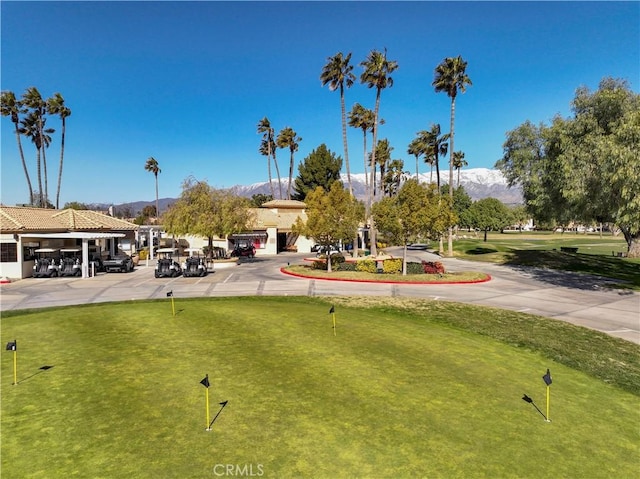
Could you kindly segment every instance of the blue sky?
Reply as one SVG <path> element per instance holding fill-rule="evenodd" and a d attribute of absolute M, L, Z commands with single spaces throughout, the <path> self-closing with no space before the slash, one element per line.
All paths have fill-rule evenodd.
<path fill-rule="evenodd" d="M 640 80 L 640 2 L 25 2 L 1 1 L 1 88 L 20 94 L 35 85 L 46 98 L 60 91 L 73 114 L 68 118 L 61 205 L 69 201 L 116 203 L 155 199 L 154 176 L 143 169 L 147 157 L 156 157 L 162 170 L 159 179 L 160 197 L 178 197 L 183 179 L 191 175 L 219 188 L 268 180 L 266 159 L 258 153 L 257 122 L 266 115 L 277 131 L 290 125 L 303 139 L 295 156 L 296 165 L 322 143 L 343 157 L 339 94 L 321 86 L 319 76 L 328 56 L 350 52 L 358 80 L 362 69 L 359 64 L 372 49 L 387 49 L 389 59 L 398 61 L 393 87 L 382 92 L 380 115 L 387 122 L 379 130 L 379 138 L 388 138 L 394 150 L 391 157 L 405 160 L 405 169 L 415 172 L 415 158 L 405 152 L 416 132 L 438 122 L 448 132 L 450 99 L 432 88 L 434 69 L 445 57 L 461 55 L 468 63 L 467 72 L 474 84 L 456 102 L 456 150 L 463 150 L 470 167 L 492 167 L 502 154 L 505 133 L 525 121 L 548 121 L 556 114 L 568 116 L 575 89 L 583 84 L 594 90 L 604 76 L 627 79 L 637 93 Z M 1 202 L 9 205 L 28 201 L 28 192 L 11 121 L 4 116 L 1 125 Z M 363 172 L 362 131 L 348 128 L 349 152 L 352 173 Z M 357 82 L 346 94 L 347 111 L 356 101 L 373 110 L 376 92 Z M 50 198 L 55 200 L 60 138 L 58 131 L 48 152 Z M 35 185 L 35 148 L 25 139 L 22 144 Z M 277 151 L 282 177 L 288 176 L 288 150 Z M 51 117 L 47 125 L 59 130 L 60 120 Z"/>

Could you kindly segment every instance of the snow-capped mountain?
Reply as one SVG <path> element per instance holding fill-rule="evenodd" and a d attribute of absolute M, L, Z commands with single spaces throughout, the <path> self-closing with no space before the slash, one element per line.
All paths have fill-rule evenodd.
<path fill-rule="evenodd" d="M 473 200 L 494 197 L 506 204 L 519 204 L 523 202 L 522 191 L 519 187 L 508 188 L 506 177 L 498 170 L 485 168 L 460 169 L 460 183 Z M 271 194 L 269 183 L 265 181 L 248 185 L 237 185 L 230 188 L 239 195 L 249 198 L 256 194 Z M 350 174 L 355 195 L 360 199 L 366 199 L 365 173 Z M 419 173 L 419 181 L 427 183 L 431 181 L 430 171 L 425 173 Z M 449 171 L 441 171 L 441 184 L 448 184 Z M 275 192 L 275 198 L 279 197 L 278 179 L 273 177 L 272 181 Z M 281 178 L 283 195 L 286 193 L 288 178 Z M 342 181 L 347 185 L 347 174 L 342 174 Z M 457 172 L 454 172 L 454 185 L 457 186 Z M 433 182 L 437 181 L 434 170 L 433 175 Z"/>

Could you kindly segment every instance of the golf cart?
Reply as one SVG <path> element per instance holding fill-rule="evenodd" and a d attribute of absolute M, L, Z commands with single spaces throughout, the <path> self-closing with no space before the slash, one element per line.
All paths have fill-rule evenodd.
<path fill-rule="evenodd" d="M 179 259 L 179 254 L 178 249 L 170 248 L 161 248 L 157 250 L 158 257 L 155 272 L 155 278 L 168 277 L 176 277 L 183 273 L 179 263 L 173 260 L 174 256 Z"/>
<path fill-rule="evenodd" d="M 60 267 L 56 260 L 59 258 L 59 250 L 51 248 L 41 248 L 35 250 L 36 258 L 33 268 L 33 277 L 38 278 L 49 278 L 58 276 Z"/>
<path fill-rule="evenodd" d="M 82 252 L 80 248 L 67 248 L 59 250 L 62 256 L 60 263 L 60 267 L 59 276 L 82 276 L 82 263 L 81 258 Z"/>
<path fill-rule="evenodd" d="M 189 255 L 186 260 L 183 264 L 183 277 L 195 277 L 197 276 L 202 277 L 207 275 L 207 267 L 204 256 L 201 255 L 201 250 L 198 248 L 188 248 L 184 250 Z"/>

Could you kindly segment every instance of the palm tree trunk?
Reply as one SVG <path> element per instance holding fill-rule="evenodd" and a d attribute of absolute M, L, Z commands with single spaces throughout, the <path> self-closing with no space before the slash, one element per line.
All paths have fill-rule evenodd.
<path fill-rule="evenodd" d="M 279 199 L 283 199 L 282 192 L 281 176 L 279 170 L 279 168 L 276 157 L 276 152 L 275 150 L 272 152 L 274 164 L 276 169 L 277 177 L 278 175 L 279 193 Z"/>
<path fill-rule="evenodd" d="M 42 147 L 42 162 L 43 166 L 44 184 L 44 207 L 48 207 L 49 202 L 48 193 L 48 178 L 46 158 L 46 147 L 43 142 Z"/>
<path fill-rule="evenodd" d="M 156 171 L 155 176 L 156 198 L 156 224 L 159 224 L 159 219 L 160 215 L 159 208 L 159 203 L 158 184 L 158 176 Z"/>
<path fill-rule="evenodd" d="M 460 185 L 460 169 L 462 168 L 458 168 L 457 171 L 457 186 L 459 189 Z"/>
<path fill-rule="evenodd" d="M 345 164 L 347 175 L 349 191 L 350 195 L 353 196 L 353 191 L 350 172 L 350 168 L 348 154 L 347 130 L 346 123 L 346 113 L 344 97 L 344 90 L 342 84 L 340 85 L 341 101 L 341 110 L 342 130 L 343 142 L 345 158 Z"/>
<path fill-rule="evenodd" d="M 430 163 L 430 183 L 433 183 L 433 165 L 434 164 Z"/>
<path fill-rule="evenodd" d="M 29 191 L 29 204 L 32 205 L 34 200 L 33 195 L 33 189 L 25 159 L 23 150 L 21 145 L 20 134 L 18 126 L 18 123 L 15 123 L 15 132 L 22 164 L 27 182 Z"/>
<path fill-rule="evenodd" d="M 269 183 L 271 195 L 271 197 L 275 200 L 274 189 L 272 182 L 271 161 L 271 146 L 269 138 L 267 141 L 267 148 L 268 156 L 267 154 L 268 169 L 268 173 Z"/>
<path fill-rule="evenodd" d="M 371 176 L 369 202 L 369 212 L 371 215 L 375 187 L 375 159 L 377 140 L 378 119 L 380 98 L 381 89 L 377 88 L 374 116 L 373 135 L 373 142 L 371 158 Z M 377 256 L 376 231 L 373 217 L 372 214 L 369 221 L 370 227 L 370 237 L 371 245 L 370 252 L 372 257 Z"/>
<path fill-rule="evenodd" d="M 369 175 L 368 171 L 367 154 L 367 143 L 366 139 L 367 137 L 367 133 L 366 128 L 363 128 L 363 140 L 364 162 L 365 185 L 366 192 L 367 191 L 368 193 L 369 185 Z"/>
<path fill-rule="evenodd" d="M 291 200 L 290 192 L 292 180 L 293 171 L 294 159 L 293 151 L 291 148 L 290 156 L 289 175 L 288 179 L 287 192 L 287 200 Z"/>
<path fill-rule="evenodd" d="M 419 161 L 418 160 L 418 155 L 416 155 L 416 180 L 419 181 L 418 170 Z"/>
<path fill-rule="evenodd" d="M 455 96 L 456 95 L 452 96 L 451 105 L 450 132 L 449 157 L 449 194 L 453 205 L 453 167 L 454 145 L 454 130 L 455 108 Z M 448 233 L 448 256 L 453 258 L 453 228 L 449 226 Z"/>
<path fill-rule="evenodd" d="M 59 200 L 61 185 L 63 166 L 63 162 L 65 142 L 65 131 L 66 129 L 65 120 L 63 116 L 62 123 L 61 146 L 61 150 L 59 170 L 57 187 L 56 200 L 56 209 L 59 209 Z"/>
<path fill-rule="evenodd" d="M 36 162 L 37 172 L 39 191 L 38 193 L 39 197 L 38 205 L 39 207 L 43 207 L 43 194 L 42 179 L 41 162 L 40 153 L 40 149 L 41 148 L 37 147 L 37 155 Z"/>

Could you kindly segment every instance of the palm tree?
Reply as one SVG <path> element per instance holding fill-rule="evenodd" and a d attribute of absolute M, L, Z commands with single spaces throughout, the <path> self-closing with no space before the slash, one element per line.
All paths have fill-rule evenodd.
<path fill-rule="evenodd" d="M 417 132 L 417 136 L 411 142 L 408 146 L 407 153 L 415 156 L 416 160 L 416 179 L 418 182 L 419 174 L 419 170 L 418 166 L 419 162 L 419 157 L 425 153 L 426 149 L 426 144 L 425 139 L 427 131 L 421 131 Z"/>
<path fill-rule="evenodd" d="M 327 63 L 323 68 L 320 78 L 323 87 L 328 84 L 331 92 L 339 89 L 340 93 L 342 129 L 342 131 L 345 160 L 349 191 L 351 195 L 353 195 L 348 154 L 348 149 L 346 127 L 346 114 L 344 96 L 344 87 L 350 88 L 353 84 L 356 77 L 352 72 L 353 66 L 349 64 L 352 55 L 350 52 L 344 57 L 341 51 L 332 57 L 327 57 Z"/>
<path fill-rule="evenodd" d="M 65 143 L 66 123 L 66 118 L 71 115 L 71 111 L 64 103 L 64 99 L 60 93 L 55 93 L 53 97 L 47 100 L 47 112 L 52 115 L 57 115 L 60 117 L 62 124 L 60 160 L 58 178 L 56 198 L 56 209 L 59 209 L 59 200 L 62 176 Z"/>
<path fill-rule="evenodd" d="M 276 145 L 280 148 L 289 148 L 290 152 L 290 156 L 289 173 L 287 189 L 287 199 L 291 200 L 290 191 L 292 182 L 294 161 L 294 154 L 298 149 L 299 144 L 302 140 L 293 129 L 289 127 L 286 127 L 280 131 L 276 140 Z"/>
<path fill-rule="evenodd" d="M 452 158 L 453 166 L 457 171 L 457 186 L 460 187 L 460 168 L 464 167 L 469 165 L 465 159 L 465 155 L 463 151 L 458 151 L 453 153 Z"/>
<path fill-rule="evenodd" d="M 156 217 L 158 222 L 160 215 L 159 209 L 158 190 L 158 174 L 161 173 L 161 169 L 159 167 L 157 160 L 152 157 L 149 157 L 146 162 L 144 167 L 145 171 L 148 171 L 153 173 L 155 177 L 156 202 Z"/>
<path fill-rule="evenodd" d="M 374 49 L 370 52 L 366 60 L 360 63 L 364 70 L 360 77 L 361 83 L 365 84 L 370 88 L 376 88 L 376 98 L 374 112 L 373 137 L 373 145 L 377 145 L 377 137 L 380 97 L 383 89 L 393 87 L 393 80 L 390 74 L 394 72 L 398 67 L 397 61 L 388 61 L 385 48 L 384 54 Z M 373 202 L 373 197 L 375 166 L 375 146 L 372 151 L 371 166 L 371 175 L 369 199 L 369 213 L 371 210 L 371 206 Z M 375 232 L 375 226 L 371 218 L 371 256 L 377 256 Z"/>
<path fill-rule="evenodd" d="M 37 142 L 32 138 L 36 145 L 41 151 L 37 156 L 37 164 L 39 187 L 40 205 L 45 208 L 48 201 L 48 178 L 47 171 L 44 135 L 44 116 L 46 112 L 46 103 L 43 99 L 40 93 L 36 87 L 29 87 L 22 96 L 22 104 L 31 110 L 34 115 L 35 122 L 32 126 L 36 128 L 35 134 L 38 138 Z M 42 187 L 42 178 L 44 175 L 44 191 Z"/>
<path fill-rule="evenodd" d="M 367 142 L 367 132 L 373 131 L 374 117 L 373 111 L 365 108 L 360 103 L 355 103 L 352 108 L 349 114 L 349 125 L 355 128 L 360 128 L 363 133 L 364 170 L 365 174 L 365 185 L 368 190 L 369 186 L 368 167 Z"/>
<path fill-rule="evenodd" d="M 382 196 L 384 193 L 384 184 L 383 180 L 386 174 L 387 169 L 388 165 L 391 160 L 391 153 L 394 148 L 390 146 L 388 139 L 382 139 L 384 140 L 379 140 L 375 150 L 376 163 L 377 164 L 373 166 L 379 166 L 380 172 L 380 183 L 379 190 Z M 374 176 L 375 179 L 375 173 Z M 374 188 L 375 191 L 375 185 Z"/>
<path fill-rule="evenodd" d="M 44 124 L 46 123 L 46 119 L 41 119 L 36 111 L 31 111 L 25 118 L 20 121 L 21 126 L 19 129 L 19 133 L 30 139 L 36 148 L 36 164 L 38 176 L 38 182 L 39 188 L 37 201 L 35 201 L 36 206 L 44 208 L 48 207 L 49 203 L 47 193 L 43 191 L 41 160 L 41 155 L 44 151 L 44 148 L 50 146 L 51 138 L 49 135 L 56 131 L 50 128 L 44 128 Z"/>
<path fill-rule="evenodd" d="M 261 154 L 267 156 L 268 166 L 268 173 L 271 196 L 275 199 L 274 189 L 272 184 L 271 165 L 271 157 L 273 157 L 277 173 L 280 193 L 280 199 L 282 199 L 282 189 L 281 180 L 275 154 L 274 130 L 271 126 L 268 118 L 264 117 L 257 125 L 257 133 L 263 133 L 263 139 L 259 150 Z"/>
<path fill-rule="evenodd" d="M 446 156 L 448 151 L 448 146 L 447 141 L 449 138 L 449 134 L 445 134 L 441 135 L 441 129 L 440 124 L 432 124 L 430 129 L 425 137 L 426 144 L 425 157 L 425 162 L 429 162 L 436 167 L 437 184 L 438 192 L 440 192 L 440 179 L 439 160 L 440 156 Z"/>
<path fill-rule="evenodd" d="M 16 97 L 14 93 L 10 91 L 2 91 L 1 96 L 1 112 L 2 116 L 10 116 L 15 128 L 15 132 L 21 160 L 29 191 L 29 204 L 34 205 L 34 198 L 33 189 L 24 155 L 23 149 L 21 143 L 21 138 L 19 126 L 20 120 L 19 115 L 25 111 L 20 101 L 16 99 Z"/>
<path fill-rule="evenodd" d="M 466 74 L 467 62 L 460 56 L 456 57 L 447 57 L 436 67 L 434 80 L 432 84 L 437 92 L 445 92 L 451 98 L 450 119 L 450 138 L 449 151 L 454 152 L 454 133 L 455 111 L 455 101 L 458 91 L 465 93 L 467 85 L 473 85 L 470 79 Z M 453 198 L 453 164 L 452 155 L 450 160 L 449 191 L 451 198 Z M 452 228 L 449 228 L 448 247 L 448 255 L 453 257 L 453 248 L 452 244 L 453 232 Z"/>

